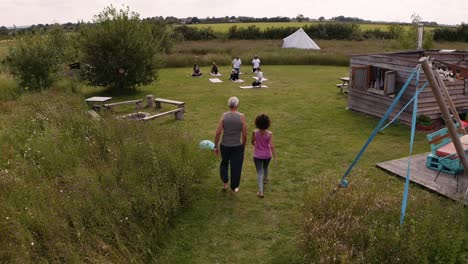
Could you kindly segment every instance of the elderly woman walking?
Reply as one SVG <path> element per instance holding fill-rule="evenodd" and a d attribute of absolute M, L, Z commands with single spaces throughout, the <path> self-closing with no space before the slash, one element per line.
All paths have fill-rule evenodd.
<path fill-rule="evenodd" d="M 244 157 L 244 151 L 247 138 L 247 129 L 245 117 L 242 113 L 238 112 L 239 100 L 237 97 L 231 97 L 228 101 L 228 106 L 230 111 L 223 114 L 220 119 L 215 138 L 215 152 L 218 156 L 220 152 L 222 159 L 220 166 L 220 175 L 224 185 L 222 190 L 227 192 L 229 179 L 228 175 L 230 166 L 231 179 L 230 184 L 231 191 L 234 193 L 238 192 L 238 188 L 240 183 L 241 174 Z M 222 133 L 221 144 L 218 146 L 220 139 Z"/>

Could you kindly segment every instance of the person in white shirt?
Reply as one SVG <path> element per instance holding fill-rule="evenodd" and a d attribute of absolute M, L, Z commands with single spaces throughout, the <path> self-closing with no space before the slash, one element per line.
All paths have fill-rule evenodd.
<path fill-rule="evenodd" d="M 261 60 L 257 57 L 259 56 L 255 55 L 253 60 L 252 61 L 252 72 L 256 72 L 260 66 L 261 62 Z"/>
<path fill-rule="evenodd" d="M 262 82 L 263 78 L 263 73 L 260 68 L 259 66 L 257 69 L 257 76 L 254 82 L 252 82 L 252 86 L 257 87 L 255 86 L 261 87 Z"/>
<path fill-rule="evenodd" d="M 241 59 L 239 57 L 235 57 L 232 62 L 233 67 L 239 74 L 240 72 L 240 68 L 242 64 Z"/>

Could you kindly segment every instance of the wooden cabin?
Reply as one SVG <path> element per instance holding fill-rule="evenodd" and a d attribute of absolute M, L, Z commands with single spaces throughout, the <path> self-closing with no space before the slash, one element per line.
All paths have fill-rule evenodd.
<path fill-rule="evenodd" d="M 352 55 L 350 63 L 350 80 L 348 96 L 348 108 L 355 111 L 360 112 L 378 117 L 382 117 L 393 101 L 395 95 L 399 92 L 421 57 L 430 57 L 446 65 L 451 65 L 450 68 L 441 67 L 437 70 L 444 75 L 444 82 L 459 113 L 468 113 L 468 51 L 448 50 L 422 50 L 420 51 L 412 51 L 389 53 L 357 55 Z M 428 116 L 433 120 L 441 119 L 441 113 L 429 86 L 419 95 L 418 114 Z M 399 112 L 415 94 L 416 88 L 415 80 L 408 88 L 392 114 L 390 119 Z M 411 124 L 412 107 L 408 107 L 399 118 L 400 122 L 407 125 Z M 424 73 L 421 69 L 420 86 L 426 81 Z M 451 76 L 446 75 L 450 72 Z"/>

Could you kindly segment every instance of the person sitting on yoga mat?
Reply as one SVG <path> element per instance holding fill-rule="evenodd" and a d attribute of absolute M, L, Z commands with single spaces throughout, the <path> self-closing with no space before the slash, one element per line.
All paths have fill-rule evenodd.
<path fill-rule="evenodd" d="M 212 74 L 217 74 L 219 73 L 217 64 L 214 62 L 212 62 L 212 66 L 211 71 Z"/>
<path fill-rule="evenodd" d="M 257 87 L 255 86 L 261 87 L 263 77 L 263 73 L 260 68 L 261 67 L 257 68 L 257 76 L 254 82 L 252 82 L 252 86 Z"/>
<path fill-rule="evenodd" d="M 197 77 L 202 76 L 202 74 L 200 68 L 198 64 L 195 64 L 193 68 L 192 78 L 193 77 Z"/>
<path fill-rule="evenodd" d="M 239 74 L 238 70 L 234 69 L 231 71 L 230 79 L 229 80 L 235 81 L 239 79 Z"/>

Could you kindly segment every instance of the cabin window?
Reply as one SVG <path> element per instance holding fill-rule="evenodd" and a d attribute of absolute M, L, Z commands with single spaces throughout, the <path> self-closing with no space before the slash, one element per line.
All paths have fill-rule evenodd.
<path fill-rule="evenodd" d="M 364 90 L 368 89 L 369 83 L 369 66 L 353 66 L 352 69 L 352 83 L 351 87 L 354 89 Z"/>
<path fill-rule="evenodd" d="M 352 83 L 351 87 L 354 89 L 366 90 L 373 93 L 384 95 L 391 95 L 395 93 L 396 89 L 396 72 L 392 70 L 373 66 L 352 66 Z"/>

